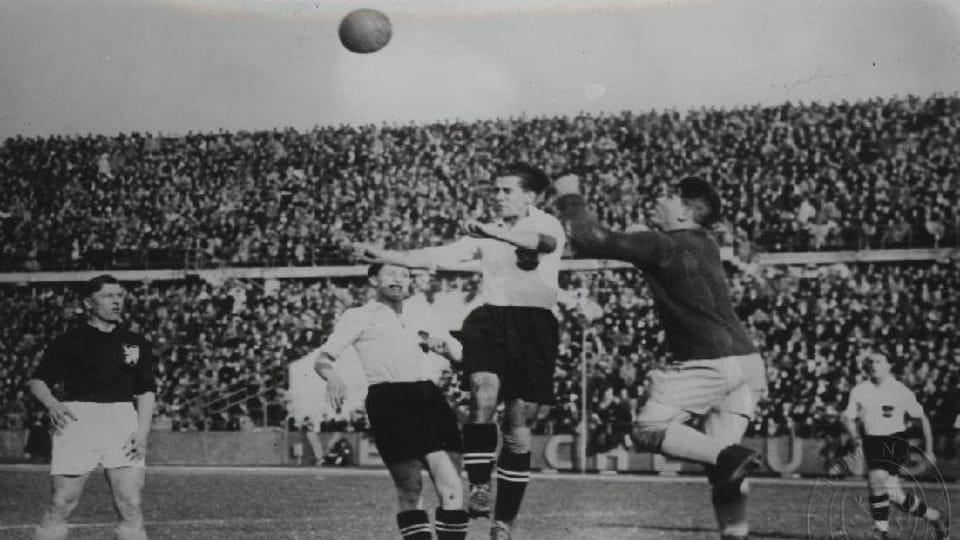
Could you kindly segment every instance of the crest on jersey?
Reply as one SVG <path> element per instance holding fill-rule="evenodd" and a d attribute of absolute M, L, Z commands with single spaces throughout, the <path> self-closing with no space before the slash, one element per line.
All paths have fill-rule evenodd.
<path fill-rule="evenodd" d="M 140 353 L 139 346 L 133 345 L 123 344 L 123 351 L 124 361 L 126 365 L 131 366 L 136 365 L 139 359 Z"/>

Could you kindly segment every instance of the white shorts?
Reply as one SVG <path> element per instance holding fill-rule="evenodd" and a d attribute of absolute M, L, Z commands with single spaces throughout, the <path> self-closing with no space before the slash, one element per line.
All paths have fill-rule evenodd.
<path fill-rule="evenodd" d="M 701 415 L 713 410 L 738 414 L 752 419 L 758 401 L 767 395 L 766 366 L 758 353 L 705 360 L 691 360 L 673 363 L 651 372 L 650 399 L 695 414 Z"/>
<path fill-rule="evenodd" d="M 146 465 L 143 458 L 132 460 L 125 455 L 124 444 L 138 426 L 137 413 L 132 403 L 122 402 L 117 403 L 63 402 L 78 419 L 69 423 L 62 429 L 53 433 L 52 441 L 51 475 L 79 475 L 87 473 L 101 465 L 106 469 L 124 467 L 135 467 L 142 468 Z"/>

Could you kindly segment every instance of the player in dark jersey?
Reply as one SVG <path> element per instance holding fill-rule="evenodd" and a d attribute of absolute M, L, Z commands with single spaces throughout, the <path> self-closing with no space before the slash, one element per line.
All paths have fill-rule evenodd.
<path fill-rule="evenodd" d="M 110 275 L 102 275 L 85 282 L 81 292 L 88 319 L 52 341 L 29 382 L 30 390 L 47 409 L 54 429 L 51 466 L 52 500 L 35 533 L 36 540 L 63 540 L 68 532 L 66 521 L 78 502 L 89 473 L 100 464 L 105 470 L 119 519 L 115 537 L 121 540 L 145 540 L 141 503 L 147 440 L 155 404 L 156 385 L 153 373 L 155 362 L 151 344 L 139 335 L 120 327 L 125 293 L 118 281 Z M 59 383 L 63 385 L 62 400 L 55 397 L 52 388 Z"/>
<path fill-rule="evenodd" d="M 718 219 L 722 201 L 713 187 L 700 177 L 686 177 L 670 188 L 672 192 L 657 199 L 651 222 L 660 230 L 618 234 L 600 225 L 587 211 L 575 176 L 564 176 L 555 182 L 560 216 L 579 255 L 630 262 L 643 272 L 651 290 L 672 358 L 669 363 L 651 373 L 650 397 L 636 419 L 635 434 L 641 448 L 703 463 L 707 466 L 717 520 L 723 538 L 747 538 L 745 477 L 758 458 L 755 452 L 739 444 L 758 401 L 766 392 L 765 365 L 741 322 L 737 319 L 727 285 L 718 246 L 705 229 Z M 685 425 L 691 415 L 704 416 L 704 433 Z"/>

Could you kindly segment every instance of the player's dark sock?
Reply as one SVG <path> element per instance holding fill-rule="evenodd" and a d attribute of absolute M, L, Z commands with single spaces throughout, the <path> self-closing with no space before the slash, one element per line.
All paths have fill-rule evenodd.
<path fill-rule="evenodd" d="M 435 525 L 438 540 L 462 540 L 466 538 L 468 523 L 468 518 L 467 513 L 464 509 L 452 510 L 447 510 L 437 507 L 435 516 L 436 520 Z"/>
<path fill-rule="evenodd" d="M 432 540 L 432 530 L 427 512 L 423 510 L 411 510 L 401 512 L 397 514 L 397 523 L 404 540 Z"/>
<path fill-rule="evenodd" d="M 463 431 L 464 448 L 463 459 L 464 468 L 467 472 L 470 484 L 484 484 L 490 481 L 492 469 L 496 456 L 496 449 L 498 441 L 498 429 L 495 423 L 484 423 L 482 424 L 468 424 L 464 426 Z"/>
<path fill-rule="evenodd" d="M 906 493 L 904 500 L 899 506 L 903 511 L 908 513 L 913 516 L 926 518 L 932 521 L 939 518 L 939 512 L 931 512 L 934 516 L 928 516 L 928 507 L 924 502 L 920 500 L 912 493 Z"/>
<path fill-rule="evenodd" d="M 531 454 L 528 452 L 520 454 L 504 451 L 499 458 L 497 473 L 498 477 L 497 486 L 497 494 L 495 504 L 495 519 L 511 524 L 519 512 L 526 487 L 530 479 L 530 472 Z"/>
<path fill-rule="evenodd" d="M 868 499 L 870 506 L 871 514 L 876 526 L 877 530 L 883 531 L 887 531 L 889 527 L 888 523 L 890 506 L 889 495 L 884 493 L 883 495 L 870 495 Z"/>
<path fill-rule="evenodd" d="M 712 500 L 716 519 L 722 536 L 734 538 L 746 538 L 749 532 L 749 528 L 747 518 L 747 495 L 740 494 L 728 499 L 719 499 L 715 490 Z"/>

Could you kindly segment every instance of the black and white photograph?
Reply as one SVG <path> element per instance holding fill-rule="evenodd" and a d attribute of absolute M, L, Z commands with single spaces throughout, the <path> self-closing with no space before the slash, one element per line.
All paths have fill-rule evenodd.
<path fill-rule="evenodd" d="M 0 0 L 0 540 L 634 540 L 861 539 L 940 540 L 960 537 L 960 236 L 960 1 L 933 0 Z"/>

